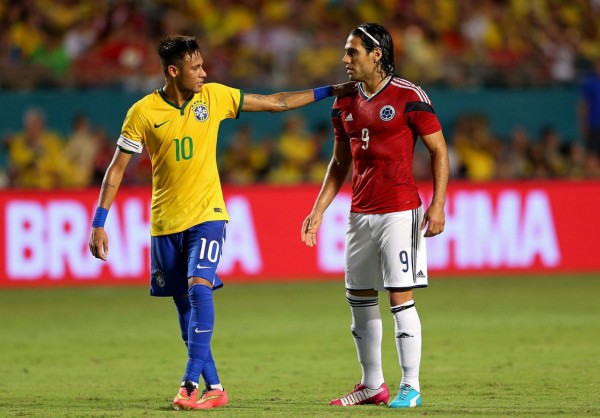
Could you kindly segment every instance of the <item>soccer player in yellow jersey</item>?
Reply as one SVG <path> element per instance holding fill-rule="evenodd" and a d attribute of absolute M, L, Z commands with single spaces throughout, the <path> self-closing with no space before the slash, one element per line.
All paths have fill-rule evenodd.
<path fill-rule="evenodd" d="M 216 148 L 219 124 L 225 118 L 238 118 L 240 111 L 264 111 L 277 112 L 291 110 L 333 95 L 341 95 L 354 90 L 354 83 L 322 87 L 305 91 L 267 95 L 250 94 L 216 83 L 204 83 L 207 75 L 203 68 L 204 61 L 195 37 L 177 35 L 164 39 L 157 48 L 165 75 L 165 85 L 134 104 L 127 113 L 117 145 L 117 149 L 104 177 L 89 242 L 90 252 L 98 258 L 106 261 L 108 253 L 108 238 L 104 228 L 106 218 L 132 154 L 141 152 L 145 146 L 152 163 L 151 252 L 151 295 L 173 297 L 177 309 L 183 339 L 188 348 L 188 362 L 179 392 L 173 402 L 174 409 L 206 409 L 228 404 L 227 394 L 221 385 L 210 348 L 214 322 L 213 291 L 223 285 L 216 272 L 225 238 L 225 227 L 228 220 L 216 163 Z M 202 375 L 206 389 L 199 395 L 198 384 Z"/>

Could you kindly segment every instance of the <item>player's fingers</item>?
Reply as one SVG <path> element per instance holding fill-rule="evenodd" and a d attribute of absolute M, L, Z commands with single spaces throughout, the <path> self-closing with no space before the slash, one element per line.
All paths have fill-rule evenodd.
<path fill-rule="evenodd" d="M 310 247 L 314 246 L 314 234 L 308 231 L 307 230 L 304 234 L 303 241 L 306 245 Z"/>
<path fill-rule="evenodd" d="M 103 241 L 103 247 L 102 258 L 105 262 L 106 260 L 109 252 L 108 241 L 106 240 Z"/>
<path fill-rule="evenodd" d="M 302 227 L 302 240 L 307 246 L 312 247 L 317 244 L 316 235 L 318 231 L 321 222 L 321 218 L 316 218 L 311 215 L 304 220 Z"/>
<path fill-rule="evenodd" d="M 429 222 L 427 230 L 424 235 L 426 237 L 432 237 L 439 234 L 444 231 L 443 230 L 443 224 L 442 224 L 438 222 Z"/>
<path fill-rule="evenodd" d="M 89 246 L 90 251 L 92 255 L 96 258 L 98 258 L 98 249 L 97 245 L 95 241 L 90 241 Z"/>
<path fill-rule="evenodd" d="M 427 227 L 428 218 L 426 214 L 423 218 L 422 222 L 420 226 L 421 231 L 422 230 L 425 229 L 426 225 Z"/>
<path fill-rule="evenodd" d="M 310 246 L 312 247 L 316 245 L 317 244 L 316 235 L 316 231 L 314 232 L 310 231 L 312 232 L 309 232 Z"/>
<path fill-rule="evenodd" d="M 302 242 L 307 242 L 307 238 L 308 228 L 310 224 L 310 218 L 306 218 L 303 222 L 302 224 L 301 233 L 301 238 Z"/>
<path fill-rule="evenodd" d="M 316 235 L 314 231 L 314 228 L 310 226 L 307 226 L 307 228 L 304 234 L 304 238 L 303 241 L 307 246 L 312 247 L 317 244 L 316 243 Z"/>

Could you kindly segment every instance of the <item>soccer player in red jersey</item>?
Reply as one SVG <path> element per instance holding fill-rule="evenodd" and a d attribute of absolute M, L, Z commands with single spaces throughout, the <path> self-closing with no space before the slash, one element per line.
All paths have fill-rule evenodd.
<path fill-rule="evenodd" d="M 445 222 L 444 208 L 449 171 L 448 153 L 441 127 L 428 95 L 419 87 L 395 74 L 393 42 L 387 30 L 378 24 L 362 24 L 352 31 L 346 42 L 343 60 L 350 80 L 360 82 L 357 93 L 336 99 L 332 111 L 335 140 L 333 155 L 320 192 L 311 212 L 303 222 L 301 238 L 309 247 L 316 245 L 316 235 L 323 218 L 323 214 L 341 188 L 352 164 L 352 200 L 345 248 L 345 284 L 352 315 L 352 331 L 362 372 L 362 379 L 348 395 L 331 401 L 332 405 L 388 404 L 389 392 L 384 381 L 381 359 L 382 322 L 378 304 L 378 291 L 387 291 L 395 324 L 395 336 L 402 377 L 397 396 L 388 406 L 395 408 L 415 407 L 421 404 L 419 373 L 421 353 L 421 324 L 414 302 L 413 289 L 428 286 L 425 239 L 442 233 Z M 431 155 L 434 193 L 429 207 L 424 211 L 412 173 L 412 163 L 416 141 L 420 137 Z"/>

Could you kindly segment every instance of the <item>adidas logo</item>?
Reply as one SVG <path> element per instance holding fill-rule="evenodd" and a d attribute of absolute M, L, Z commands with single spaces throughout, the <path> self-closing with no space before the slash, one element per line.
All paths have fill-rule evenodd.
<path fill-rule="evenodd" d="M 419 270 L 419 271 L 416 275 L 416 277 L 420 278 L 424 278 L 425 276 L 423 272 L 421 271 L 423 270 Z"/>
<path fill-rule="evenodd" d="M 351 112 L 345 119 L 346 122 L 351 121 L 353 121 L 353 117 Z"/>
<path fill-rule="evenodd" d="M 399 332 L 396 336 L 396 338 L 401 339 L 407 338 L 411 338 L 414 337 L 414 336 L 404 332 L 400 333 Z"/>

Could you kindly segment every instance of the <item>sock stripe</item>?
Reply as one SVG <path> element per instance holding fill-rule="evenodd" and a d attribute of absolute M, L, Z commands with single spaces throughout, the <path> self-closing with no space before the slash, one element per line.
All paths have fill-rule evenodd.
<path fill-rule="evenodd" d="M 414 302 L 411 304 L 407 305 L 403 305 L 397 306 L 390 308 L 391 313 L 394 314 L 405 310 L 416 306 Z"/>
<path fill-rule="evenodd" d="M 363 299 L 359 300 L 348 297 L 347 296 L 348 303 L 353 307 L 364 307 L 377 306 L 378 304 L 378 299 L 377 297 L 372 299 Z"/>

